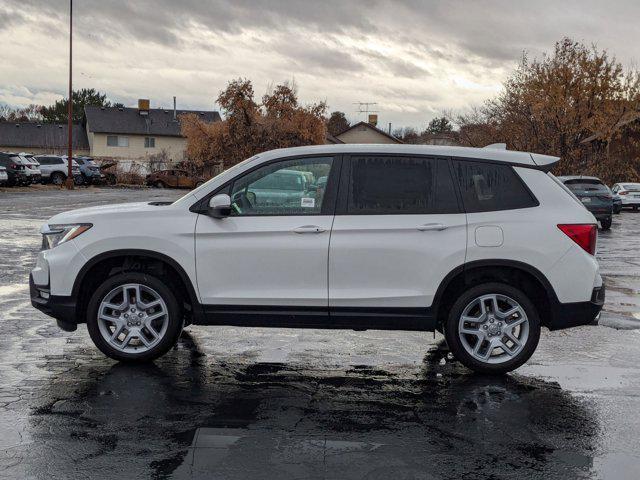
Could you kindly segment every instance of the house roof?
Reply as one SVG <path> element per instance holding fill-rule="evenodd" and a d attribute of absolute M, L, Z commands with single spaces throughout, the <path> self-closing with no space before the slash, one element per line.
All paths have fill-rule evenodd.
<path fill-rule="evenodd" d="M 0 146 L 23 150 L 31 148 L 42 148 L 58 149 L 67 147 L 68 137 L 68 129 L 67 124 L 56 124 L 21 122 L 0 122 Z M 75 123 L 72 127 L 72 141 L 74 150 L 88 150 L 89 146 L 86 132 L 83 126 Z"/>
<path fill-rule="evenodd" d="M 345 143 L 333 135 L 327 132 L 325 138 L 327 144 L 342 144 Z"/>
<path fill-rule="evenodd" d="M 206 122 L 220 121 L 221 117 L 217 111 L 177 110 L 177 120 L 174 121 L 172 109 L 148 109 L 148 115 L 141 115 L 137 108 L 85 106 L 85 117 L 88 130 L 95 133 L 130 134 L 134 135 L 181 136 L 180 121 L 180 115 L 187 114 L 194 114 Z"/>
<path fill-rule="evenodd" d="M 335 136 L 339 139 L 340 136 L 347 132 L 357 128 L 361 126 L 364 126 L 398 143 L 403 143 L 401 140 L 369 123 L 367 122 L 361 121 L 353 125 L 352 125 Z"/>

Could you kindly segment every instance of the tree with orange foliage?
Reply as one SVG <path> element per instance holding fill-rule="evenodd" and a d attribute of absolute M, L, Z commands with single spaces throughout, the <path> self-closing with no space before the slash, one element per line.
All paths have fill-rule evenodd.
<path fill-rule="evenodd" d="M 204 122 L 195 115 L 181 115 L 181 125 L 182 133 L 187 139 L 186 155 L 198 167 L 217 173 L 243 160 L 263 151 L 272 149 L 325 143 L 326 131 L 324 120 L 326 106 L 323 102 L 306 106 L 299 106 L 295 87 L 288 84 L 279 85 L 263 96 L 261 104 L 256 103 L 251 82 L 246 79 L 238 79 L 230 82 L 225 90 L 221 92 L 217 100 L 225 115 L 225 119 L 220 122 L 210 123 Z"/>
<path fill-rule="evenodd" d="M 502 93 L 468 113 L 453 119 L 460 129 L 460 138 L 463 143 L 472 146 L 482 146 L 504 141 L 509 149 L 529 151 L 559 156 L 561 160 L 555 171 L 559 174 L 573 174 L 596 175 L 609 181 L 627 176 L 637 177 L 638 173 L 633 162 L 610 157 L 607 145 L 619 136 L 623 126 L 640 111 L 640 74 L 634 69 L 624 70 L 623 66 L 607 53 L 566 38 L 556 44 L 553 54 L 531 62 L 525 56 L 516 71 L 505 83 Z M 594 148 L 594 140 L 606 146 L 602 148 Z"/>

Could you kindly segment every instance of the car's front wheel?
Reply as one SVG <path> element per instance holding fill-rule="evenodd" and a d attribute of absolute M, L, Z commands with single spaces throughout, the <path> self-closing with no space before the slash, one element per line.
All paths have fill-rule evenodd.
<path fill-rule="evenodd" d="M 133 272 L 116 275 L 105 280 L 96 290 L 89 302 L 87 312 L 87 327 L 92 340 L 105 355 L 120 361 L 151 361 L 161 356 L 174 346 L 182 330 L 183 320 L 179 303 L 170 286 L 163 280 L 144 273 Z"/>
<path fill-rule="evenodd" d="M 487 283 L 472 288 L 462 294 L 453 305 L 445 324 L 445 337 L 453 355 L 462 363 L 473 370 L 481 373 L 500 374 L 516 369 L 527 361 L 536 349 L 540 334 L 540 321 L 534 305 L 522 291 L 508 285 L 499 283 Z"/>

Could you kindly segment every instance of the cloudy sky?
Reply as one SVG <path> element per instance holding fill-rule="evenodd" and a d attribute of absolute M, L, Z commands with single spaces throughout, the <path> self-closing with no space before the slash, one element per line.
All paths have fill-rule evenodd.
<path fill-rule="evenodd" d="M 487 1 L 268 0 L 118 0 L 76 0 L 74 7 L 74 87 L 93 87 L 107 93 L 110 99 L 133 106 L 138 98 L 150 98 L 153 107 L 169 107 L 175 94 L 180 108 L 211 109 L 219 92 L 231 78 L 244 77 L 251 79 L 259 96 L 272 84 L 294 79 L 303 102 L 325 100 L 331 109 L 343 110 L 352 121 L 362 118 L 353 102 L 376 102 L 382 124 L 422 126 L 444 109 L 462 110 L 494 95 L 525 50 L 535 57 L 551 49 L 555 41 L 566 35 L 608 49 L 627 65 L 635 65 L 640 58 L 640 3 L 636 0 L 525 1 L 521 0 Z M 67 87 L 68 29 L 68 0 L 0 0 L 0 73 L 0 102 L 16 105 L 51 102 L 62 97 Z"/>

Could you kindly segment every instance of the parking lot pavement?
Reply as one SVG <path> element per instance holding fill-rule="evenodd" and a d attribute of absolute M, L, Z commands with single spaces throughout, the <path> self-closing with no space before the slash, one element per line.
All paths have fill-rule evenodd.
<path fill-rule="evenodd" d="M 84 327 L 73 333 L 59 331 L 52 320 L 29 306 L 27 276 L 40 245 L 39 226 L 49 216 L 63 210 L 91 205 L 178 197 L 182 191 L 91 189 L 0 194 L 0 478 L 132 478 L 223 479 L 312 478 L 425 479 L 636 478 L 640 467 L 640 331 L 598 326 L 543 333 L 536 355 L 515 373 L 498 378 L 475 375 L 449 359 L 438 335 L 409 332 L 367 332 L 211 327 L 188 327 L 175 350 L 149 366 L 124 366 L 103 357 L 92 345 Z M 609 289 L 603 324 L 631 327 L 640 319 L 640 214 L 626 212 L 615 217 L 611 232 L 600 234 L 599 255 Z"/>

